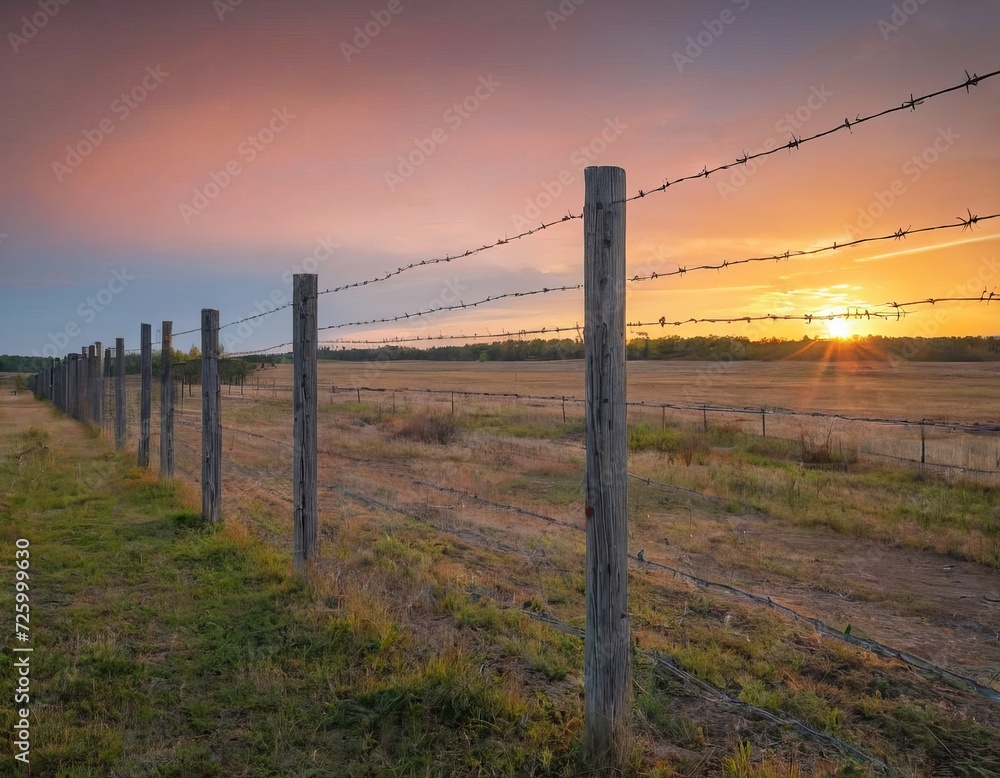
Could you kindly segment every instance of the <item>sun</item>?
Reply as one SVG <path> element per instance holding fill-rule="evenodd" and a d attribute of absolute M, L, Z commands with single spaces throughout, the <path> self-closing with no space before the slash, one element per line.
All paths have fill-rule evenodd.
<path fill-rule="evenodd" d="M 841 339 L 848 339 L 851 335 L 851 326 L 848 320 L 844 319 L 831 319 L 826 324 L 829 335 L 834 338 Z"/>

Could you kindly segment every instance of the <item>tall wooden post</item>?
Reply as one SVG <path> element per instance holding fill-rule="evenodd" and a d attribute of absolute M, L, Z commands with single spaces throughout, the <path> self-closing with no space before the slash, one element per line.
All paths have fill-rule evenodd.
<path fill-rule="evenodd" d="M 99 363 L 98 392 L 97 391 L 98 398 L 95 404 L 98 418 L 96 423 L 103 429 L 105 422 L 105 409 L 106 375 L 109 369 L 111 361 L 110 352 L 110 348 L 105 348 L 103 354 L 103 359 L 101 356 L 101 343 L 98 341 L 97 348 Z"/>
<path fill-rule="evenodd" d="M 621 168 L 602 166 L 585 169 L 584 248 L 586 411 L 586 609 L 584 698 L 584 755 L 596 769 L 625 767 L 631 746 L 631 723 L 633 702 L 628 587 L 627 458 L 625 324 L 625 172 Z"/>
<path fill-rule="evenodd" d="M 115 367 L 116 371 L 115 394 L 116 399 L 115 406 L 115 433 L 116 449 L 120 450 L 125 447 L 126 439 L 126 400 L 125 377 L 125 353 L 124 338 L 116 338 L 116 346 Z"/>
<path fill-rule="evenodd" d="M 144 322 L 141 326 L 140 369 L 141 378 L 140 399 L 140 419 L 137 462 L 139 467 L 144 468 L 149 467 L 150 453 L 152 369 L 152 346 L 151 325 Z"/>
<path fill-rule="evenodd" d="M 294 561 L 296 569 L 304 575 L 307 571 L 308 560 L 314 554 L 318 523 L 317 474 L 317 342 L 318 338 L 317 309 L 318 276 L 314 274 L 296 274 L 293 278 L 293 367 L 294 457 L 293 471 L 294 494 Z"/>
<path fill-rule="evenodd" d="M 221 411 L 221 390 L 218 371 L 219 337 L 219 311 L 211 309 L 203 309 L 201 322 L 202 340 L 202 517 L 205 522 L 218 522 L 221 518 L 221 464 L 222 442 Z"/>
<path fill-rule="evenodd" d="M 66 358 L 66 413 L 72 417 L 75 417 L 75 404 L 77 391 L 76 376 L 76 362 L 79 356 L 75 354 L 69 354 Z"/>
<path fill-rule="evenodd" d="M 87 363 L 87 373 L 86 418 L 88 423 L 96 423 L 95 402 L 97 391 L 97 384 L 99 377 L 98 366 L 99 356 L 96 350 L 97 345 L 90 345 L 88 348 Z"/>
<path fill-rule="evenodd" d="M 922 465 L 926 463 L 926 437 L 925 426 L 922 420 L 920 427 L 921 437 L 921 457 L 920 461 Z"/>
<path fill-rule="evenodd" d="M 161 332 L 161 395 L 160 399 L 161 417 L 160 452 L 160 473 L 161 477 L 173 478 L 174 474 L 174 415 L 172 365 L 172 321 L 163 321 Z"/>

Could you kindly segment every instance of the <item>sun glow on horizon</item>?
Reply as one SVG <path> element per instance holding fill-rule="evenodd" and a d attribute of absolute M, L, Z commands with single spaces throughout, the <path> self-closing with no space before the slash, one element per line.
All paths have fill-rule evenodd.
<path fill-rule="evenodd" d="M 852 332 L 852 327 L 850 322 L 845 319 L 833 319 L 826 322 L 828 333 L 831 337 L 843 340 L 851 338 Z"/>

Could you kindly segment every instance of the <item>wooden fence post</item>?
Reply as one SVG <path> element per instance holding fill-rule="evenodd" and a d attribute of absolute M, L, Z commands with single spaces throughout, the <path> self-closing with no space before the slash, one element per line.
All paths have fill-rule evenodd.
<path fill-rule="evenodd" d="M 152 369 L 152 345 L 151 324 L 142 323 L 141 328 L 140 369 L 141 377 L 140 400 L 140 421 L 137 462 L 139 467 L 144 468 L 149 467 L 150 451 L 151 411 Z"/>
<path fill-rule="evenodd" d="M 160 452 L 160 473 L 161 477 L 173 478 L 174 474 L 174 418 L 172 363 L 172 321 L 163 321 L 161 332 L 161 395 L 160 399 L 161 417 Z"/>
<path fill-rule="evenodd" d="M 115 393 L 116 398 L 115 407 L 115 433 L 116 449 L 120 450 L 125 447 L 126 439 L 126 401 L 125 378 L 125 353 L 124 338 L 116 338 L 116 347 L 115 368 L 116 372 Z"/>
<path fill-rule="evenodd" d="M 761 409 L 762 429 L 762 437 L 766 439 L 766 411 L 763 409 Z"/>
<path fill-rule="evenodd" d="M 925 426 L 923 420 L 920 425 L 921 439 L 921 457 L 920 461 L 922 465 L 926 463 L 926 439 Z"/>
<path fill-rule="evenodd" d="M 203 309 L 201 326 L 202 332 L 202 517 L 205 522 L 218 522 L 221 518 L 221 464 L 222 442 L 221 413 L 221 388 L 218 372 L 219 330 L 219 311 L 212 309 Z"/>
<path fill-rule="evenodd" d="M 295 274 L 293 278 L 293 366 L 294 456 L 293 472 L 294 492 L 294 561 L 296 569 L 304 575 L 307 571 L 308 560 L 314 553 L 318 522 L 317 507 L 317 342 L 318 338 L 317 307 L 318 276 L 314 274 Z"/>
<path fill-rule="evenodd" d="M 99 382 L 99 395 L 100 401 L 99 405 L 100 425 L 103 429 L 105 423 L 107 422 L 105 405 L 107 384 L 106 375 L 110 369 L 111 363 L 111 349 L 108 347 L 104 349 L 104 356 L 101 365 L 101 370 Z"/>
<path fill-rule="evenodd" d="M 72 417 L 75 417 L 75 404 L 77 388 L 76 381 L 76 362 L 79 356 L 75 354 L 69 354 L 66 358 L 67 363 L 66 380 L 66 413 Z"/>
<path fill-rule="evenodd" d="M 95 402 L 95 396 L 97 392 L 97 363 L 99 359 L 95 352 L 95 345 L 90 345 L 87 350 L 86 404 L 86 419 L 88 423 L 96 423 Z"/>
<path fill-rule="evenodd" d="M 618 167 L 600 166 L 585 169 L 584 248 L 586 407 L 586 614 L 584 687 L 584 753 L 589 762 L 598 769 L 625 767 L 631 747 L 631 723 L 633 702 L 630 620 L 628 609 L 628 538 L 625 317 L 625 171 Z"/>

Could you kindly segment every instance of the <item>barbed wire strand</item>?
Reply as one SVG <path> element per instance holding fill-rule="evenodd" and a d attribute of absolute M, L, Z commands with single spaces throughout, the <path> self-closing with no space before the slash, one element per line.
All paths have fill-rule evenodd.
<path fill-rule="evenodd" d="M 640 189 L 636 195 L 626 198 L 621 202 L 631 202 L 659 192 L 664 192 L 670 187 L 684 182 L 703 178 L 707 179 L 712 174 L 742 165 L 754 160 L 778 153 L 779 151 L 797 149 L 802 145 L 845 130 L 853 134 L 854 127 L 897 112 L 906 110 L 915 111 L 916 107 L 933 98 L 964 89 L 971 93 L 971 88 L 988 79 L 1000 75 L 1000 69 L 982 75 L 972 74 L 965 70 L 966 79 L 961 83 L 917 97 L 911 94 L 910 99 L 899 105 L 864 116 L 857 115 L 854 121 L 845 118 L 843 122 L 834 127 L 810 136 L 798 138 L 793 134 L 788 142 L 775 148 L 751 154 L 745 151 L 735 161 L 710 168 L 706 166 L 698 173 L 683 176 L 672 181 L 665 177 L 661 186 L 645 190 Z"/>
<path fill-rule="evenodd" d="M 631 282 L 647 281 L 674 276 L 682 276 L 687 273 L 705 270 L 722 270 L 730 267 L 752 263 L 779 261 L 795 258 L 813 256 L 863 244 L 883 241 L 904 239 L 908 236 L 928 232 L 961 228 L 972 230 L 978 223 L 1000 218 L 1000 214 L 992 214 L 985 216 L 973 215 L 970 210 L 967 218 L 957 217 L 957 222 L 918 228 L 910 227 L 885 235 L 862 238 L 842 243 L 836 243 L 815 249 L 790 251 L 764 256 L 753 257 L 736 260 L 727 260 L 714 264 L 705 264 L 691 267 L 679 266 L 677 270 L 662 272 L 653 272 L 646 276 L 637 275 L 627 279 Z"/>
<path fill-rule="evenodd" d="M 736 323 L 768 320 L 773 321 L 786 321 L 793 320 L 806 322 L 863 319 L 898 320 L 908 315 L 906 309 L 926 305 L 934 305 L 940 302 L 968 302 L 989 304 L 995 299 L 1000 299 L 994 290 L 987 295 L 985 289 L 981 297 L 954 297 L 928 298 L 901 303 L 889 302 L 866 306 L 850 306 L 848 310 L 842 313 L 816 314 L 769 314 L 711 318 L 690 318 L 685 320 L 669 321 L 665 317 L 649 322 L 630 322 L 625 325 L 629 328 L 660 326 L 660 327 L 707 323 Z M 892 312 L 872 310 L 879 307 L 892 307 Z"/>
<path fill-rule="evenodd" d="M 569 213 L 562 217 L 549 222 L 543 222 L 537 227 L 529 229 L 513 236 L 506 236 L 491 243 L 479 247 L 454 254 L 447 254 L 441 257 L 417 261 L 399 267 L 395 270 L 387 272 L 380 276 L 319 291 L 319 295 L 335 293 L 349 289 L 361 287 L 381 282 L 416 268 L 432 265 L 451 262 L 455 260 L 475 255 L 483 252 L 538 233 L 550 227 L 560 224 L 584 218 L 582 212 L 577 214 Z"/>
<path fill-rule="evenodd" d="M 583 327 L 578 324 L 573 325 L 544 327 L 537 329 L 526 329 L 513 332 L 501 331 L 494 334 L 488 330 L 484 333 L 449 335 L 442 334 L 431 336 L 407 336 L 372 340 L 338 339 L 323 341 L 317 344 L 321 347 L 325 346 L 346 344 L 357 345 L 390 345 L 413 342 L 422 342 L 440 340 L 465 340 L 487 338 L 507 338 L 513 340 L 527 335 L 544 334 L 556 334 L 566 332 L 575 332 L 582 337 Z"/>
<path fill-rule="evenodd" d="M 374 324 L 391 323 L 449 311 L 468 309 L 484 305 L 504 299 L 526 297 L 558 292 L 573 291 L 583 289 L 583 284 L 546 287 L 540 289 L 522 292 L 515 292 L 492 295 L 477 301 L 468 303 L 461 302 L 423 310 L 412 313 L 408 313 L 362 321 L 349 322 L 319 327 L 318 331 L 323 331 L 348 327 Z"/>

